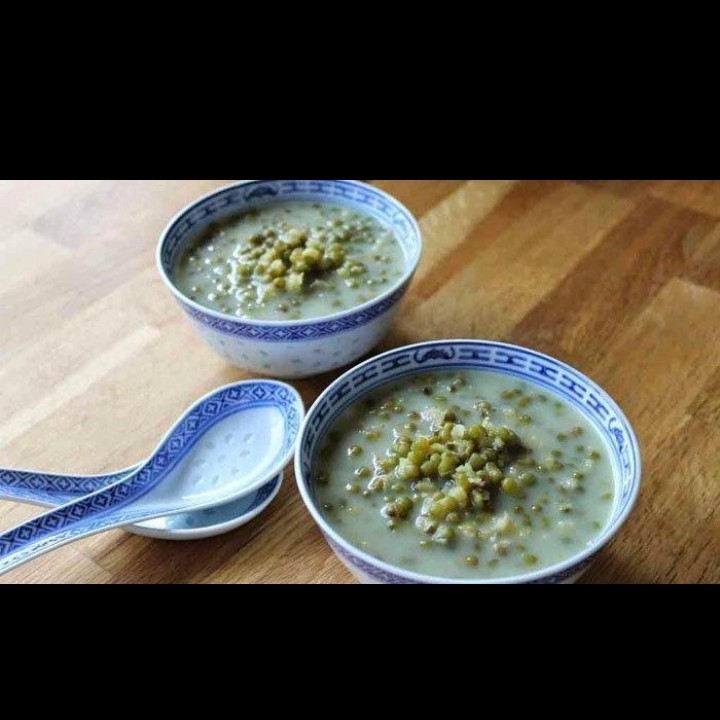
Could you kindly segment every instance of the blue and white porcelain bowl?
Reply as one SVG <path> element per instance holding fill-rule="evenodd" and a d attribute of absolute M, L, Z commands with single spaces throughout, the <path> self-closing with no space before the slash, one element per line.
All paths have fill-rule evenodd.
<path fill-rule="evenodd" d="M 475 340 L 440 340 L 399 348 L 363 362 L 340 377 L 323 392 L 308 412 L 301 427 L 295 459 L 295 472 L 300 494 L 307 508 L 337 556 L 359 581 L 370 583 L 471 583 L 486 584 L 567 583 L 576 581 L 607 543 L 616 535 L 634 507 L 641 483 L 641 456 L 635 433 L 621 410 L 609 395 L 591 380 L 567 364 L 532 350 L 498 342 Z M 613 467 L 615 497 L 610 519 L 601 535 L 590 545 L 564 562 L 539 570 L 497 579 L 462 580 L 418 574 L 383 562 L 355 547 L 336 532 L 317 507 L 313 472 L 323 439 L 340 413 L 361 398 L 379 387 L 409 375 L 425 373 L 433 369 L 480 369 L 496 371 L 549 389 L 579 410 L 598 430 L 604 439 Z"/>
<path fill-rule="evenodd" d="M 190 204 L 173 219 L 162 233 L 157 252 L 157 263 L 161 276 L 198 332 L 215 351 L 232 364 L 266 375 L 282 378 L 303 378 L 329 371 L 352 363 L 368 352 L 383 339 L 418 266 L 422 248 L 421 234 L 416 220 L 406 208 L 387 193 L 359 181 L 345 180 L 260 180 L 236 184 L 219 189 Z M 274 321 L 242 319 L 206 308 L 184 296 L 173 283 L 174 267 L 186 246 L 210 225 L 243 211 L 287 200 L 326 202 L 346 206 L 370 215 L 393 230 L 403 250 L 405 266 L 402 276 L 385 292 L 372 300 L 347 311 L 338 312 L 310 320 Z"/>

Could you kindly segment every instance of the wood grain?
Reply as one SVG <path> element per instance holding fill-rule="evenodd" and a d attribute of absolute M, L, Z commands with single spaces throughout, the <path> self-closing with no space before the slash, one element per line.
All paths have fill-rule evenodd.
<path fill-rule="evenodd" d="M 372 182 L 404 201 L 420 220 L 426 243 L 421 266 L 383 349 L 437 336 L 499 339 L 526 345 L 566 360 L 601 383 L 626 411 L 641 441 L 644 465 L 643 489 L 631 518 L 582 581 L 588 583 L 719 583 L 720 573 L 720 181 L 605 180 L 547 181 L 435 180 L 380 180 Z M 153 262 L 157 238 L 169 219 L 190 200 L 230 180 L 54 181 L 0 181 L 0 467 L 34 467 L 58 472 L 100 472 L 127 466 L 148 454 L 174 419 L 193 400 L 216 386 L 252 376 L 223 362 L 198 339 L 157 276 Z M 0 583 L 351 583 L 353 578 L 333 556 L 301 503 L 290 466 L 280 495 L 263 515 L 238 530 L 213 539 L 183 543 L 146 539 L 117 529 L 74 543 L 0 577 Z M 39 509 L 0 500 L 0 530 L 35 516 Z M 295 383 L 308 406 L 338 373 Z"/>

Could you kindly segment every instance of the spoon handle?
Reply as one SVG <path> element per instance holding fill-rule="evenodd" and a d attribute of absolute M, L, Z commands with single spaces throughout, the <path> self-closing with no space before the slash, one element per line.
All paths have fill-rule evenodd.
<path fill-rule="evenodd" d="M 49 507 L 61 505 L 104 488 L 133 472 L 139 466 L 133 466 L 113 473 L 93 475 L 66 475 L 46 473 L 29 470 L 5 469 L 0 467 L 0 500 L 7 500 Z"/>
<path fill-rule="evenodd" d="M 100 532 L 155 518 L 183 508 L 181 503 L 178 508 L 156 506 L 149 508 L 136 501 L 157 485 L 166 473 L 152 467 L 152 463 L 148 463 L 140 469 L 95 492 L 48 511 L 0 535 L 0 574 L 63 545 Z"/>

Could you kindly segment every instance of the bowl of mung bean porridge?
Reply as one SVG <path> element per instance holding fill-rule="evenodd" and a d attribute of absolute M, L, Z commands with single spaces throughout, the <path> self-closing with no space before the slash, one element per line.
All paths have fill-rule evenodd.
<path fill-rule="evenodd" d="M 622 527 L 635 505 L 641 482 L 641 452 L 632 426 L 612 398 L 587 376 L 559 360 L 527 348 L 484 340 L 439 340 L 395 349 L 363 362 L 341 376 L 322 393 L 303 420 L 295 458 L 295 474 L 301 498 L 335 554 L 361 583 L 460 583 L 483 584 L 568 583 L 576 581 Z"/>
<path fill-rule="evenodd" d="M 209 193 L 181 210 L 162 232 L 157 251 L 157 263 L 161 277 L 201 337 L 226 361 L 251 371 L 280 378 L 304 378 L 354 363 L 383 339 L 418 266 L 422 250 L 421 232 L 413 215 L 392 196 L 364 182 L 349 180 L 258 180 L 234 184 Z"/>

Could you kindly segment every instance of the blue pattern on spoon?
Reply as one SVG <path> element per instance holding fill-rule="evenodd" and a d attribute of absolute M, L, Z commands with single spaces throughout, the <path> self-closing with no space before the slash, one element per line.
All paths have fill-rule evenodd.
<path fill-rule="evenodd" d="M 93 493 L 110 485 L 137 470 L 141 466 L 135 465 L 113 473 L 93 475 L 67 475 L 44 473 L 26 470 L 0 469 L 0 499 L 50 507 L 54 507 Z"/>
<path fill-rule="evenodd" d="M 301 398 L 291 386 L 277 381 L 246 381 L 227 386 L 207 395 L 190 408 L 175 425 L 148 460 L 138 468 L 107 487 L 43 514 L 0 535 L 0 572 L 4 572 L 57 547 L 95 533 L 179 512 L 197 510 L 232 500 L 263 485 L 269 477 L 280 471 L 290 461 L 304 411 Z M 256 452 L 270 451 L 270 455 L 261 462 L 251 456 L 250 461 L 256 475 L 239 487 L 221 485 L 214 489 L 200 486 L 197 481 L 187 484 L 188 468 L 198 455 L 199 441 L 221 423 L 241 412 L 247 412 L 253 427 L 259 427 L 262 433 L 256 440 Z M 265 426 L 258 412 L 265 414 Z M 250 432 L 248 438 L 256 439 Z"/>
<path fill-rule="evenodd" d="M 236 500 L 198 511 L 177 513 L 122 528 L 130 533 L 153 538 L 169 540 L 188 540 L 211 537 L 234 530 L 252 520 L 270 504 L 279 491 L 283 478 L 283 472 L 279 474 L 258 490 L 244 495 Z M 138 466 L 133 466 L 121 471 L 103 475 L 80 475 L 74 476 L 43 473 L 23 470 L 0 470 L 0 499 L 49 507 L 56 507 L 107 486 L 136 470 Z"/>

